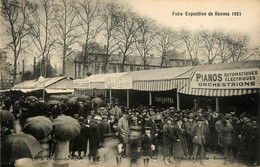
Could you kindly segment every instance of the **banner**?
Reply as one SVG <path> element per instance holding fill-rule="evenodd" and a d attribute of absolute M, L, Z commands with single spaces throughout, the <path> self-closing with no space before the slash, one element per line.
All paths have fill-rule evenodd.
<path fill-rule="evenodd" d="M 258 68 L 250 68 L 246 69 L 227 70 L 215 71 L 197 71 L 193 73 L 192 74 L 190 78 L 190 87 L 192 88 L 213 89 L 243 89 L 260 88 L 260 69 Z"/>
<path fill-rule="evenodd" d="M 107 78 L 106 84 L 106 88 L 109 89 L 132 89 L 132 77 L 114 77 L 112 78 Z"/>
<path fill-rule="evenodd" d="M 90 89 L 90 82 L 86 80 L 82 79 L 78 79 L 80 80 L 74 80 L 73 83 L 73 88 L 83 88 Z"/>

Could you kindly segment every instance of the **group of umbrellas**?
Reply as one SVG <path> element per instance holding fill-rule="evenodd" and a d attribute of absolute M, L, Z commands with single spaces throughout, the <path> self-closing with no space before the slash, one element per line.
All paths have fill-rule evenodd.
<path fill-rule="evenodd" d="M 69 116 L 61 115 L 52 121 L 48 118 L 44 116 L 38 116 L 32 117 L 28 117 L 22 128 L 24 133 L 20 133 L 12 134 L 6 136 L 2 138 L 1 147 L 2 152 L 1 163 L 4 164 L 9 163 L 21 158 L 30 158 L 34 159 L 38 155 L 44 150 L 41 145 L 39 141 L 43 139 L 51 133 L 61 140 L 69 140 L 75 137 L 80 134 L 81 127 L 76 119 Z M 76 104 L 80 101 L 90 103 L 95 103 L 99 105 L 103 103 L 102 98 L 95 98 L 93 99 L 89 96 L 85 95 L 78 97 L 70 97 L 67 95 L 52 95 L 50 101 L 46 104 L 60 104 L 64 100 L 69 104 Z M 0 110 L 1 122 L 12 121 L 16 120 L 11 112 L 4 110 Z M 35 96 L 29 96 L 25 98 L 28 100 L 33 101 L 37 99 Z"/>
<path fill-rule="evenodd" d="M 45 150 L 38 141 L 46 137 L 53 131 L 56 137 L 66 140 L 71 139 L 78 135 L 79 135 L 81 126 L 79 124 L 77 120 L 69 116 L 61 115 L 52 121 L 48 118 L 44 116 L 40 116 L 32 117 L 28 118 L 23 127 L 23 133 L 14 134 L 8 135 L 2 139 L 1 148 L 2 152 L 1 163 L 4 164 L 9 163 L 18 159 L 23 158 L 30 158 L 34 159 L 36 155 Z M 11 112 L 3 110 L 0 113 L 1 117 L 1 121 L 11 121 L 15 119 Z"/>

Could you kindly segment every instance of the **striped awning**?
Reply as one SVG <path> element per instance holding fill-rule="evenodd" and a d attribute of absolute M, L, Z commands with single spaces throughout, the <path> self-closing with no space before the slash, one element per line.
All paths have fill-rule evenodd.
<path fill-rule="evenodd" d="M 146 81 L 133 81 L 133 90 L 146 91 L 165 91 L 175 89 L 177 88 L 177 84 L 176 80 L 153 80 L 155 81 L 151 80 L 150 81 L 144 80 Z"/>
<path fill-rule="evenodd" d="M 260 93 L 260 89 L 207 89 L 191 88 L 190 85 L 190 79 L 186 78 L 188 79 L 178 79 L 177 83 L 178 85 L 178 90 L 177 90 L 179 93 L 192 95 L 201 96 L 219 97 L 237 96 L 250 94 L 259 93 Z"/>

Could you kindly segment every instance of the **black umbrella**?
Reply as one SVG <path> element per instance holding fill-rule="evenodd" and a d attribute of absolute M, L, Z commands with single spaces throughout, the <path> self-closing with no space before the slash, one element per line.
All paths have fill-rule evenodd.
<path fill-rule="evenodd" d="M 15 119 L 13 115 L 10 111 L 4 110 L 0 110 L 0 112 L 1 122 L 6 121 L 13 121 Z"/>
<path fill-rule="evenodd" d="M 13 134 L 9 135 L 4 138 L 3 137 L 3 142 L 1 146 L 2 155 L 1 162 L 5 164 L 9 163 L 21 158 L 31 158 L 33 159 L 39 152 L 43 151 L 43 149 L 40 144 L 32 135 L 27 134 L 23 133 L 25 134 Z"/>

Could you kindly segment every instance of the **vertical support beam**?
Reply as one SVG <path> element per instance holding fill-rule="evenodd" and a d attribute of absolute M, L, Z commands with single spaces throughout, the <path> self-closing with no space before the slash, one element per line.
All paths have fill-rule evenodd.
<path fill-rule="evenodd" d="M 180 111 L 180 100 L 178 90 L 177 93 L 177 111 Z"/>
<path fill-rule="evenodd" d="M 219 99 L 220 98 L 216 97 L 216 112 L 219 112 Z"/>
<path fill-rule="evenodd" d="M 129 108 L 129 90 L 127 90 L 127 108 Z"/>
<path fill-rule="evenodd" d="M 111 105 L 112 101 L 112 90 L 110 88 L 109 93 L 109 102 Z"/>
<path fill-rule="evenodd" d="M 149 95 L 149 105 L 152 106 L 152 92 L 150 90 Z"/>

